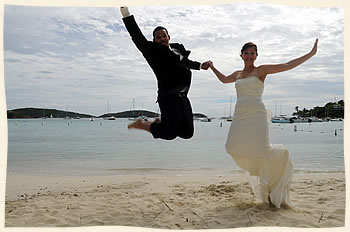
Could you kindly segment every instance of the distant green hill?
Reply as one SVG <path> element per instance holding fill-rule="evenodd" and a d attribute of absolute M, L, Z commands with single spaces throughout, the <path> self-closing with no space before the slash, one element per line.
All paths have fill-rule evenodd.
<path fill-rule="evenodd" d="M 7 118 L 11 119 L 12 118 L 40 118 L 45 117 L 50 118 L 52 114 L 53 119 L 54 118 L 63 118 L 67 117 L 72 118 L 77 117 L 84 118 L 88 118 L 95 117 L 102 118 L 110 116 L 113 116 L 117 118 L 129 118 L 142 116 L 151 117 L 159 117 L 159 114 L 152 112 L 144 110 L 125 111 L 125 112 L 114 113 L 104 114 L 100 116 L 96 116 L 87 114 L 83 114 L 75 112 L 65 111 L 53 109 L 35 108 L 21 108 L 17 109 L 9 110 L 7 112 Z"/>
<path fill-rule="evenodd" d="M 159 117 L 159 114 L 152 112 L 144 110 L 133 110 L 129 111 L 126 111 L 117 113 L 113 113 L 105 114 L 98 117 L 102 117 L 101 118 L 113 116 L 117 118 L 136 118 L 142 116 L 151 117 L 151 118 L 155 117 Z"/>
<path fill-rule="evenodd" d="M 7 118 L 40 118 L 45 117 L 49 118 L 52 115 L 53 118 L 63 118 L 67 117 L 74 118 L 74 117 L 87 118 L 94 117 L 94 116 L 86 114 L 82 114 L 74 112 L 64 111 L 54 109 L 34 108 L 19 108 L 21 109 L 8 110 L 7 113 Z"/>
<path fill-rule="evenodd" d="M 51 118 L 49 117 L 58 118 L 63 118 L 67 117 L 72 118 L 76 117 L 85 118 L 93 118 L 91 117 L 103 118 L 113 116 L 117 118 L 136 118 L 142 116 L 153 118 L 161 116 L 160 114 L 153 112 L 145 110 L 133 110 L 115 113 L 104 114 L 100 116 L 96 116 L 87 114 L 81 114 L 81 113 L 65 111 L 53 109 L 35 108 L 18 108 L 20 109 L 7 110 L 7 119 L 18 118 L 40 118 L 44 117 Z M 199 113 L 195 113 L 193 118 L 200 117 L 207 117 L 206 115 Z"/>
<path fill-rule="evenodd" d="M 205 115 L 200 113 L 194 113 L 193 116 L 195 118 L 209 118 Z"/>
<path fill-rule="evenodd" d="M 101 118 L 113 116 L 117 118 L 135 118 L 139 117 L 144 116 L 152 118 L 159 117 L 160 115 L 160 114 L 144 110 L 130 110 L 132 111 L 127 111 L 116 113 L 111 113 L 100 116 Z M 207 116 L 203 114 L 199 113 L 194 113 L 193 116 L 195 118 L 207 118 Z"/>

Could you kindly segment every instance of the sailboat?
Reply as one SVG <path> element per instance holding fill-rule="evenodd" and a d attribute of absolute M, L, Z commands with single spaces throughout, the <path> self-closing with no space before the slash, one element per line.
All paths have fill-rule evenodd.
<path fill-rule="evenodd" d="M 144 115 L 143 114 L 144 110 L 143 112 L 143 104 L 142 102 L 141 116 L 139 118 L 143 119 L 144 121 L 148 121 L 148 117 Z"/>
<path fill-rule="evenodd" d="M 127 119 L 134 121 L 137 119 L 135 115 L 135 101 L 133 97 L 133 101 L 132 104 L 130 108 L 130 111 L 132 111 L 132 117 L 130 117 Z"/>
<path fill-rule="evenodd" d="M 110 115 L 109 114 L 110 107 L 109 100 L 107 102 L 107 116 L 103 118 L 105 119 L 103 120 L 116 120 L 116 118 L 114 116 Z"/>
<path fill-rule="evenodd" d="M 142 119 L 146 121 L 148 121 L 148 117 L 144 115 L 143 114 L 143 102 L 142 105 L 141 112 L 141 116 L 137 116 L 139 115 L 139 110 L 138 109 L 138 113 L 136 116 L 135 114 L 136 110 L 135 109 L 135 101 L 133 98 L 133 102 L 131 107 L 130 110 L 132 112 L 132 116 L 128 118 L 128 119 L 132 121 L 136 121 L 138 119 Z"/>
<path fill-rule="evenodd" d="M 293 121 L 295 117 L 290 117 L 286 115 L 282 114 L 282 101 L 280 104 L 280 115 L 278 116 L 276 115 L 277 113 L 277 101 L 275 101 L 275 114 L 271 119 L 271 122 L 274 123 L 291 123 L 295 122 Z"/>

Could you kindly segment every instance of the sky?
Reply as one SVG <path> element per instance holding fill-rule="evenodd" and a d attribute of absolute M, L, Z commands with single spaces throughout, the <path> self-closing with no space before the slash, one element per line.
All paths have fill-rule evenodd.
<path fill-rule="evenodd" d="M 142 55 L 131 41 L 122 21 L 119 7 L 44 7 L 4 5 L 4 70 L 6 105 L 8 110 L 27 107 L 47 108 L 72 111 L 99 116 L 108 112 L 118 112 L 130 110 L 134 99 L 136 108 L 158 112 L 156 78 Z M 310 7 L 257 3 L 226 3 L 214 5 L 134 5 L 129 7 L 130 13 L 134 15 L 139 26 L 147 39 L 152 40 L 152 31 L 156 26 L 161 25 L 167 28 L 172 42 L 182 43 L 191 52 L 190 59 L 201 62 L 212 60 L 217 68 L 226 75 L 243 68 L 243 63 L 239 55 L 242 47 L 246 42 L 254 42 L 258 47 L 258 56 L 255 65 L 284 63 L 310 52 L 315 40 L 319 39 L 317 55 L 291 71 L 270 75 L 266 78 L 263 99 L 266 106 L 274 114 L 292 114 L 297 106 L 301 109 L 322 106 L 331 101 L 338 101 L 344 99 L 344 9 L 339 7 Z M 224 84 L 219 81 L 211 70 L 192 70 L 192 85 L 189 95 L 194 113 L 203 113 L 210 117 L 228 116 L 234 108 L 236 96 L 234 83 Z"/>

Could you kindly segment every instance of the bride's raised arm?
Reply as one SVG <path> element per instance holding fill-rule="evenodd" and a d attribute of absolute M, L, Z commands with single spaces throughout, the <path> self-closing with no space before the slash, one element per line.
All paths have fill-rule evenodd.
<path fill-rule="evenodd" d="M 222 83 L 231 83 L 236 81 L 237 71 L 227 76 L 223 74 L 217 69 L 214 66 L 213 62 L 211 61 L 209 61 L 209 67 L 214 73 L 217 77 Z"/>
<path fill-rule="evenodd" d="M 298 66 L 306 61 L 316 54 L 317 50 L 318 39 L 316 39 L 313 47 L 311 51 L 308 53 L 298 58 L 292 60 L 286 63 L 280 64 L 266 65 L 262 65 L 258 67 L 259 71 L 259 73 L 265 76 L 268 74 L 278 73 L 292 69 Z"/>

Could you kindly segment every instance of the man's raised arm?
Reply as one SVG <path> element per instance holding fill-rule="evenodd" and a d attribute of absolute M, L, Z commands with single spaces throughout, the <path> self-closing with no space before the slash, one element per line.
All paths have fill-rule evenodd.
<path fill-rule="evenodd" d="M 130 35 L 133 41 L 136 46 L 142 53 L 147 52 L 148 44 L 149 43 L 142 33 L 135 20 L 133 15 L 130 14 L 128 7 L 124 6 L 120 8 L 121 13 L 123 17 L 122 19 L 124 23 L 126 28 Z"/>

